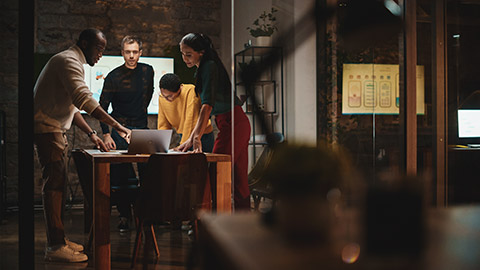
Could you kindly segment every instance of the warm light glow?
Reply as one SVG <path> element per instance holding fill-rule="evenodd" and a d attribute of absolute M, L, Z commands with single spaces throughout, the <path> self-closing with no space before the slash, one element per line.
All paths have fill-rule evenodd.
<path fill-rule="evenodd" d="M 342 261 L 349 264 L 353 263 L 357 261 L 360 254 L 360 247 L 358 244 L 354 243 L 349 243 L 343 248 L 342 253 Z"/>

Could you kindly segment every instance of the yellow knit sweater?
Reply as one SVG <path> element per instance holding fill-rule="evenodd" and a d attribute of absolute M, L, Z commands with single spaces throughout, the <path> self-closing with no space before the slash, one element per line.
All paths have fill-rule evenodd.
<path fill-rule="evenodd" d="M 190 136 L 197 122 L 201 106 L 201 102 L 200 98 L 196 96 L 195 90 L 195 86 L 191 84 L 184 84 L 178 97 L 171 102 L 160 96 L 159 99 L 159 108 L 157 124 L 157 129 L 175 129 L 177 133 L 182 134 L 182 138 L 180 144 L 185 142 Z M 204 133 L 206 134 L 211 132 L 213 130 L 210 119 Z"/>

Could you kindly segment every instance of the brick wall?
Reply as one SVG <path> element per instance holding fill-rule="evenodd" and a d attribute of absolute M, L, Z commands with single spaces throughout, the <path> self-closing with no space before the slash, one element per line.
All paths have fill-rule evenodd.
<path fill-rule="evenodd" d="M 68 47 L 77 38 L 80 31 L 89 27 L 95 27 L 101 30 L 106 34 L 108 42 L 105 54 L 119 54 L 120 46 L 119 44 L 124 35 L 132 33 L 141 36 L 145 41 L 143 56 L 163 56 L 166 49 L 178 43 L 183 35 L 193 31 L 206 33 L 211 36 L 215 44 L 219 44 L 220 26 L 220 0 L 203 1 L 199 0 L 165 0 L 161 1 L 149 0 L 134 1 L 130 0 L 109 0 L 105 1 L 85 0 L 80 1 L 74 0 L 63 0 L 47 1 L 36 1 L 36 20 L 37 24 L 36 39 L 36 53 L 55 53 Z"/>
<path fill-rule="evenodd" d="M 74 43 L 83 29 L 93 27 L 102 30 L 105 34 L 108 41 L 105 54 L 112 55 L 120 55 L 120 42 L 124 35 L 129 34 L 139 35 L 144 41 L 143 56 L 165 56 L 175 49 L 182 36 L 189 32 L 203 32 L 210 36 L 216 46 L 220 45 L 221 21 L 220 16 L 221 0 L 165 0 L 161 1 L 149 0 L 109 0 L 105 1 L 85 0 L 36 0 L 35 5 L 35 54 L 51 55 L 67 48 Z M 18 58 L 18 2 L 13 0 L 2 0 L 0 4 L 0 30 L 3 38 L 0 44 L 1 53 L 0 80 L 0 110 L 6 112 L 6 120 L 7 182 L 7 202 L 9 207 L 17 204 L 18 170 L 18 76 L 17 68 Z M 92 146 L 86 135 L 78 129 L 72 128 L 68 133 L 71 148 L 87 148 Z M 76 191 L 72 196 L 77 199 L 81 199 L 81 193 L 72 158 L 69 168 L 69 189 Z M 35 201 L 40 204 L 41 174 L 38 161 L 35 157 Z M 95 129 L 100 130 L 98 121 L 86 115 L 87 122 Z M 156 116 L 152 115 L 149 118 L 149 126 L 154 129 L 156 125 Z"/>
<path fill-rule="evenodd" d="M 5 116 L 4 130 L 5 134 L 3 148 L 6 152 L 5 166 L 5 170 L 1 174 L 6 173 L 7 186 L 6 184 L 7 200 L 16 203 L 17 198 L 18 166 L 18 48 L 18 1 L 10 0 L 2 0 L 0 3 L 0 34 L 2 38 L 0 42 L 0 64 L 0 102 L 0 111 L 4 112 Z"/>

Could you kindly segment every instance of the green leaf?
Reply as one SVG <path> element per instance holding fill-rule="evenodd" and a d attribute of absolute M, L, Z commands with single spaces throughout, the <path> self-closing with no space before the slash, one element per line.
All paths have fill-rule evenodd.
<path fill-rule="evenodd" d="M 258 18 L 254 20 L 253 24 L 254 28 L 248 27 L 247 28 L 250 32 L 250 33 L 253 37 L 264 36 L 270 36 L 278 29 L 275 24 L 276 18 L 273 14 L 274 13 L 278 11 L 278 10 L 272 7 L 269 13 L 266 12 L 268 11 L 264 11 L 260 14 Z"/>

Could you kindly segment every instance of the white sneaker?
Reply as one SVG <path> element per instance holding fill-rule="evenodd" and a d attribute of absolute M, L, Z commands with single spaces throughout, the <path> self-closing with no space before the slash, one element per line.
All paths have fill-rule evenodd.
<path fill-rule="evenodd" d="M 84 249 L 83 245 L 79 244 L 69 240 L 70 239 L 65 238 L 66 245 L 67 245 L 72 249 L 75 251 L 80 252 L 82 252 Z"/>
<path fill-rule="evenodd" d="M 76 251 L 71 248 L 67 245 L 58 245 L 51 247 L 47 247 L 45 253 L 45 259 L 46 261 L 65 262 L 84 262 L 88 260 L 88 256 L 85 254 Z"/>

